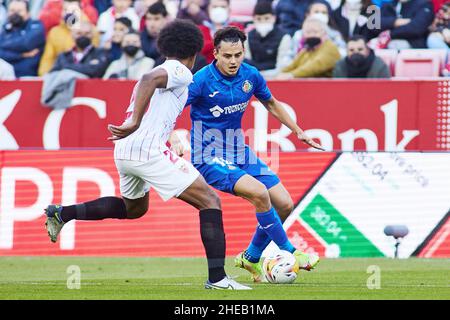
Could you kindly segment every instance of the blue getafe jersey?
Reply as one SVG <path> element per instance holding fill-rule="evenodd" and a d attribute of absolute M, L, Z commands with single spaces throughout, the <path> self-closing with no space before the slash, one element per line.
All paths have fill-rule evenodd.
<path fill-rule="evenodd" d="M 189 95 L 186 105 L 192 105 L 190 114 L 192 122 L 191 135 L 191 144 L 192 150 L 191 157 L 194 164 L 208 160 L 211 149 L 221 150 L 216 147 L 222 147 L 223 154 L 216 154 L 213 150 L 211 155 L 223 158 L 233 162 L 236 160 L 230 158 L 230 154 L 236 158 L 241 148 L 245 148 L 241 126 L 242 117 L 253 95 L 261 101 L 268 101 L 272 96 L 265 80 L 256 68 L 246 63 L 242 63 L 237 75 L 233 77 L 227 77 L 221 74 L 213 62 L 197 72 L 194 76 L 193 82 L 189 87 Z"/>

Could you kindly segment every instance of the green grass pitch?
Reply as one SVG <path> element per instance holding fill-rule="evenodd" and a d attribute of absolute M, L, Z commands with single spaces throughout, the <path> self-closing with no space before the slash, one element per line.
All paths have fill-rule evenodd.
<path fill-rule="evenodd" d="M 231 258 L 227 259 L 226 266 L 227 273 L 238 281 L 253 287 L 253 291 L 216 291 L 206 290 L 202 287 L 206 277 L 206 261 L 202 258 L 102 258 L 80 257 L 0 257 L 0 299 L 145 299 L 164 300 L 168 299 L 197 300 L 213 299 L 218 300 L 271 300 L 334 299 L 450 299 L 450 259 L 327 259 L 322 260 L 315 271 L 309 272 L 301 271 L 295 283 L 287 285 L 259 284 L 251 283 L 248 272 L 233 267 Z M 81 273 L 81 289 L 67 289 L 67 268 L 72 265 L 79 266 Z M 373 274 L 366 272 L 371 265 L 378 266 L 380 271 L 380 289 L 368 289 L 367 284 L 368 278 Z"/>

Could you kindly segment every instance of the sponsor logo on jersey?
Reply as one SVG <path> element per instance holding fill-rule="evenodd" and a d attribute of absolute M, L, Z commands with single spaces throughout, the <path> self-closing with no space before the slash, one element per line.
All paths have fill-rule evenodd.
<path fill-rule="evenodd" d="M 230 161 L 219 157 L 215 157 L 212 159 L 212 163 L 214 163 L 218 164 L 223 167 L 227 167 L 228 169 L 233 170 L 234 170 L 238 168 Z"/>
<path fill-rule="evenodd" d="M 242 88 L 243 92 L 248 93 L 252 90 L 253 86 L 251 82 L 249 80 L 245 80 L 243 83 Z"/>
<path fill-rule="evenodd" d="M 213 98 L 213 97 L 219 93 L 221 92 L 218 91 L 214 91 L 213 93 L 209 94 L 209 97 Z"/>
<path fill-rule="evenodd" d="M 208 110 L 213 114 L 213 116 L 217 118 L 218 117 L 225 111 L 219 106 L 217 105 L 212 108 Z"/>
<path fill-rule="evenodd" d="M 176 76 L 180 76 L 184 74 L 184 69 L 182 67 L 178 66 L 176 66 L 175 71 L 176 72 L 174 72 Z"/>
<path fill-rule="evenodd" d="M 221 107 L 217 105 L 210 109 L 209 110 L 213 115 L 213 116 L 217 118 L 217 117 L 221 116 L 222 113 L 229 114 L 231 114 L 237 112 L 243 112 L 245 111 L 248 104 L 248 101 L 246 101 L 246 102 L 222 108 Z"/>

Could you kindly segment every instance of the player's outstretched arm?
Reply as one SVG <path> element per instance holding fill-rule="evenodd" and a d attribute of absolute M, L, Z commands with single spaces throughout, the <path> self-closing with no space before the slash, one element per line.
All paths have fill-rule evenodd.
<path fill-rule="evenodd" d="M 151 99 L 154 93 L 157 88 L 166 88 L 168 79 L 167 71 L 163 68 L 158 68 L 153 70 L 149 73 L 144 75 L 139 82 L 137 88 L 133 112 L 130 120 L 119 126 L 112 125 L 108 125 L 108 129 L 111 133 L 113 135 L 107 139 L 112 140 L 116 140 L 124 138 L 138 129 Z"/>
<path fill-rule="evenodd" d="M 294 132 L 299 139 L 306 144 L 316 149 L 324 151 L 324 149 L 321 145 L 317 143 L 312 139 L 307 136 L 304 132 L 297 124 L 289 115 L 284 108 L 281 103 L 272 96 L 269 100 L 265 101 L 260 101 L 272 115 L 278 119 L 281 123 L 285 125 L 293 132 Z"/>

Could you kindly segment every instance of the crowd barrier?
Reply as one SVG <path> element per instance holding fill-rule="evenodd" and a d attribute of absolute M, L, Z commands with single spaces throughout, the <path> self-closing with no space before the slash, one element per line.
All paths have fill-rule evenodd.
<path fill-rule="evenodd" d="M 288 111 L 311 137 L 317 138 L 327 150 L 407 151 L 450 151 L 450 82 L 443 79 L 429 80 L 325 80 L 277 81 L 267 83 L 273 95 L 285 105 Z M 81 80 L 77 84 L 71 108 L 64 110 L 50 109 L 40 105 L 41 81 L 0 82 L 0 150 L 13 150 L 23 148 L 43 148 L 49 150 L 64 148 L 111 148 L 112 144 L 108 139 L 107 124 L 119 124 L 123 122 L 134 82 L 114 80 Z M 257 100 L 252 100 L 246 108 L 242 123 L 250 142 L 257 151 L 271 150 L 274 144 L 283 151 L 303 150 L 307 148 L 286 128 L 280 125 Z M 177 121 L 177 129 L 188 148 L 189 130 L 191 125 L 187 109 Z M 217 112 L 218 117 L 227 116 Z M 219 106 L 224 110 L 229 106 Z M 245 110 L 240 108 L 237 112 Z"/>
<path fill-rule="evenodd" d="M 295 210 L 284 225 L 292 242 L 301 249 L 316 252 L 327 257 L 372 257 L 393 256 L 395 240 L 382 233 L 386 225 L 407 225 L 409 232 L 400 245 L 399 257 L 450 257 L 450 81 L 442 80 L 317 80 L 268 82 L 272 93 L 310 136 L 318 139 L 328 152 L 304 152 L 308 149 L 287 128 L 280 125 L 257 100 L 252 100 L 247 107 L 242 122 L 248 141 L 280 176 L 295 204 Z M 151 192 L 149 212 L 142 219 L 130 221 L 72 222 L 65 227 L 57 244 L 50 243 L 44 228 L 43 209 L 50 203 L 70 204 L 108 195 L 119 195 L 117 175 L 112 158 L 112 144 L 108 139 L 107 124 L 122 124 L 135 81 L 120 81 L 82 80 L 77 83 L 72 105 L 68 110 L 53 110 L 39 104 L 42 81 L 0 81 L 0 201 L 0 255 L 187 256 L 204 256 L 198 225 L 198 212 L 175 198 L 164 204 L 156 193 Z M 248 245 L 256 225 L 253 208 L 247 201 L 219 192 L 223 202 L 225 228 L 227 235 L 227 255 L 234 255 Z M 188 150 L 189 132 L 191 126 L 188 107 L 178 120 L 176 130 Z M 242 108 L 229 108 L 231 112 L 242 112 Z M 219 112 L 217 118 L 227 116 Z M 224 110 L 230 106 L 219 106 Z"/>
<path fill-rule="evenodd" d="M 383 234 L 387 225 L 405 225 L 410 232 L 402 239 L 398 257 L 450 257 L 450 153 L 438 152 L 427 153 L 423 152 L 282 152 L 275 158 L 261 155 L 278 174 L 294 201 L 296 207 L 284 225 L 290 239 L 297 248 L 331 258 L 344 257 L 393 257 L 395 240 Z M 67 205 L 94 199 L 101 196 L 119 196 L 118 177 L 114 163 L 112 150 L 94 150 L 34 150 L 0 151 L 0 256 L 37 255 L 130 256 L 196 257 L 205 256 L 200 237 L 198 211 L 176 198 L 164 203 L 154 191 L 150 191 L 150 206 L 146 215 L 136 220 L 73 221 L 65 225 L 57 243 L 51 243 L 44 226 L 45 218 L 43 210 L 49 203 L 61 203 Z M 222 202 L 228 256 L 232 256 L 246 248 L 256 227 L 254 208 L 245 200 L 219 192 Z M 274 250 L 272 243 L 267 250 Z"/>

